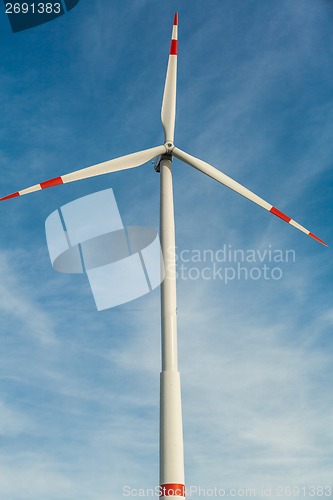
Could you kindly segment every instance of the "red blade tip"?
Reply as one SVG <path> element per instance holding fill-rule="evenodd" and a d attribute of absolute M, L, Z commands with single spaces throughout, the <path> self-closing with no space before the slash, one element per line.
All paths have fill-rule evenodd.
<path fill-rule="evenodd" d="M 174 23 L 172 24 L 177 25 L 178 25 L 178 12 L 176 12 L 174 16 Z"/>
<path fill-rule="evenodd" d="M 322 240 L 316 236 L 312 233 L 310 231 L 309 236 L 311 237 L 317 241 L 325 246 L 327 246 L 329 245 Z"/>
<path fill-rule="evenodd" d="M 14 192 L 16 193 L 13 193 L 4 197 L 0 198 L 0 201 L 2 201 L 13 198 L 19 196 L 19 192 Z"/>

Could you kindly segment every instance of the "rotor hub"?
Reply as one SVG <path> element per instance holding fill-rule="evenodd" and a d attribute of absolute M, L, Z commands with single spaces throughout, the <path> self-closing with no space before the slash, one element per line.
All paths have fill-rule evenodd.
<path fill-rule="evenodd" d="M 154 167 L 156 172 L 160 173 L 160 166 L 161 160 L 168 160 L 172 162 L 172 158 L 173 158 L 172 152 L 175 146 L 174 145 L 171 141 L 167 141 L 164 145 L 165 149 L 166 147 L 166 152 L 161 155 L 158 162 Z"/>
<path fill-rule="evenodd" d="M 168 154 L 172 154 L 172 152 L 175 146 L 174 146 L 173 142 L 169 141 L 167 141 L 164 145 L 166 149 L 166 153 Z"/>

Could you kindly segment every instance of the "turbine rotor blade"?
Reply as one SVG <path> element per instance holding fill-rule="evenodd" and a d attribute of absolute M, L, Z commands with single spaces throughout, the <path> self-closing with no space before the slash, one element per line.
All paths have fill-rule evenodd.
<path fill-rule="evenodd" d="M 209 164 L 184 152 L 178 148 L 174 147 L 173 152 L 172 152 L 175 157 L 193 167 L 212 178 L 253 202 L 306 234 L 325 246 L 328 246 L 325 242 L 285 214 L 269 203 L 239 183 Z"/>
<path fill-rule="evenodd" d="M 161 116 L 164 132 L 165 142 L 174 142 L 175 117 L 176 113 L 176 94 L 177 72 L 178 37 L 178 13 L 175 13 L 173 26 L 171 43 L 168 63 L 165 84 L 162 105 Z"/>
<path fill-rule="evenodd" d="M 57 177 L 16 192 L 1 198 L 0 199 L 2 201 L 12 198 L 55 186 L 61 184 L 67 183 L 100 175 L 132 168 L 142 165 L 155 157 L 164 154 L 166 151 L 166 147 L 162 145 L 156 147 L 130 154 L 88 167 Z"/>

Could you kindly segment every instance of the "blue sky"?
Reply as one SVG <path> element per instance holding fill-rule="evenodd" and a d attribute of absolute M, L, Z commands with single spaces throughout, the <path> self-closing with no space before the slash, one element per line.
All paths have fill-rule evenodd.
<path fill-rule="evenodd" d="M 332 240 L 333 5 L 329 0 L 215 0 L 183 2 L 178 0 L 84 1 L 63 17 L 29 31 L 12 34 L 6 15 L 0 15 L 1 196 L 58 175 L 124 154 L 163 143 L 160 112 L 173 15 L 179 10 L 179 58 L 176 145 L 224 171 L 331 244 Z M 201 270 L 206 266 L 261 268 L 257 252 L 257 262 L 193 262 L 194 253 L 224 250 L 293 252 L 294 259 L 277 263 L 266 257 L 263 264 L 280 269 L 280 279 L 244 279 L 245 274 L 227 283 L 221 279 L 178 279 L 179 359 L 182 381 L 186 484 L 210 488 L 272 488 L 271 498 L 276 498 L 277 486 L 326 486 L 332 483 L 333 422 L 332 266 L 331 247 L 326 248 L 221 185 L 175 160 L 174 171 L 178 263 Z M 0 370 L 0 497 L 9 500 L 104 500 L 123 497 L 123 487 L 151 488 L 158 484 L 158 423 L 160 348 L 159 289 L 126 305 L 97 313 L 85 276 L 56 274 L 49 261 L 44 229 L 45 218 L 60 206 L 82 196 L 112 186 L 124 224 L 158 227 L 159 179 L 151 163 L 136 169 L 62 186 L 1 203 L 0 274 L 1 355 Z"/>

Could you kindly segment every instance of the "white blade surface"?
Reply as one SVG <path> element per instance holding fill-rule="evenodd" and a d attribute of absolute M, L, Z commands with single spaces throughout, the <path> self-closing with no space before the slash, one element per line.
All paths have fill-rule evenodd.
<path fill-rule="evenodd" d="M 175 117 L 176 113 L 176 93 L 177 71 L 178 36 L 178 13 L 176 13 L 174 17 L 174 22 L 173 26 L 171 43 L 168 64 L 165 84 L 161 114 L 161 118 L 164 129 L 165 142 L 174 142 Z"/>
<path fill-rule="evenodd" d="M 308 230 L 289 217 L 272 205 L 239 183 L 220 171 L 209 164 L 186 153 L 175 147 L 173 150 L 173 155 L 180 160 L 181 160 L 200 171 L 221 183 L 255 203 L 285 221 L 314 239 L 327 247 L 327 244 Z"/>
<path fill-rule="evenodd" d="M 155 157 L 165 153 L 167 148 L 163 145 L 145 150 L 127 155 L 88 167 L 54 178 L 8 195 L 0 199 L 0 201 L 6 200 L 12 198 L 58 185 L 109 173 L 136 167 L 149 161 Z"/>

